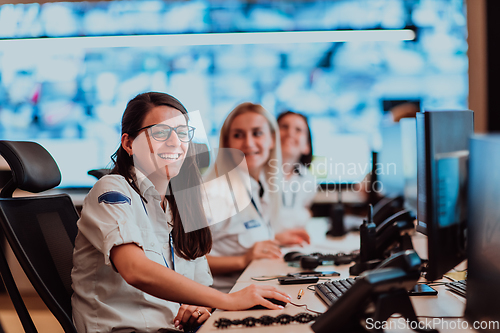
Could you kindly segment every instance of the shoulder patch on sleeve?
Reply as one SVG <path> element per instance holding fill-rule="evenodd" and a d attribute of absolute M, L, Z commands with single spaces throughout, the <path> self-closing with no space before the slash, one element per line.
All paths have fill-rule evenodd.
<path fill-rule="evenodd" d="M 127 203 L 131 206 L 131 199 L 125 195 L 119 192 L 115 191 L 110 191 L 100 195 L 98 198 L 98 203 L 105 202 L 103 203 L 112 204 L 123 204 Z"/>

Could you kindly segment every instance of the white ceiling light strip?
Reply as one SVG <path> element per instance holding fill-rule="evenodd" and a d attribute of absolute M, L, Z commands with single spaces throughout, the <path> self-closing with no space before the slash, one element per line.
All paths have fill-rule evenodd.
<path fill-rule="evenodd" d="M 108 36 L 68 37 L 11 39 L 0 40 L 0 50 L 25 49 L 34 50 L 41 47 L 46 48 L 74 48 L 78 49 L 120 47 L 152 47 L 198 45 L 226 45 L 249 44 L 269 44 L 302 43 L 345 42 L 388 41 L 407 41 L 415 39 L 415 32 L 409 29 L 402 29 L 398 30 L 355 30 L 333 31 L 305 31 L 281 32 L 223 33 L 182 34 L 144 35 Z"/>

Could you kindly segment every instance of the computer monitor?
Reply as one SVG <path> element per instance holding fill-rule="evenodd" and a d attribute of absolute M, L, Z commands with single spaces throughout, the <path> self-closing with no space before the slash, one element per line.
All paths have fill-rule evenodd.
<path fill-rule="evenodd" d="M 476 135 L 471 138 L 470 143 L 469 177 L 468 196 L 468 244 L 467 248 L 468 262 L 467 291 L 465 315 L 469 321 L 478 321 L 482 323 L 496 322 L 497 326 L 481 327 L 481 331 L 498 331 L 500 319 L 500 224 L 500 207 L 499 203 L 500 193 L 500 135 Z"/>
<path fill-rule="evenodd" d="M 469 138 L 473 133 L 473 112 L 469 110 L 463 111 L 428 111 L 417 115 L 417 131 L 418 207 L 417 212 L 418 230 L 427 234 L 428 238 L 428 251 L 427 280 L 435 280 L 440 278 L 447 272 L 465 259 L 466 194 L 467 167 L 469 152 Z"/>
<path fill-rule="evenodd" d="M 309 169 L 318 184 L 326 185 L 335 184 L 352 184 L 361 182 L 371 168 L 370 155 L 370 146 L 366 136 L 355 134 L 341 134 L 329 133 L 325 131 L 318 135 L 313 135 L 314 158 Z M 312 124 L 316 124 L 316 121 L 311 121 Z"/>
<path fill-rule="evenodd" d="M 404 208 L 412 212 L 415 217 L 417 213 L 417 150 L 416 127 L 416 118 L 405 118 L 400 120 L 401 138 L 401 146 L 402 150 L 401 154 L 402 158 L 402 165 L 404 184 Z"/>
<path fill-rule="evenodd" d="M 378 181 L 380 185 L 379 187 L 381 194 L 387 197 L 395 197 L 399 195 L 403 195 L 404 189 L 404 181 L 402 153 L 401 129 L 400 123 L 395 123 L 388 126 L 381 126 L 382 143 L 382 147 L 378 153 L 376 166 L 374 170 Z"/>

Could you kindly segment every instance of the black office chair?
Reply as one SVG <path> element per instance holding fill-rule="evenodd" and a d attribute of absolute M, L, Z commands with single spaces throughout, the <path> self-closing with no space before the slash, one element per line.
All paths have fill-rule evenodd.
<path fill-rule="evenodd" d="M 210 166 L 210 152 L 207 145 L 203 143 L 194 143 L 193 141 L 193 145 L 196 152 L 196 162 L 198 166 L 198 167 L 202 173 Z"/>
<path fill-rule="evenodd" d="M 59 169 L 52 157 L 42 146 L 33 142 L 0 141 L 0 153 L 8 163 L 12 171 L 12 178 L 4 187 L 0 195 L 0 232 L 3 232 L 18 261 L 35 289 L 66 332 L 77 333 L 72 320 L 71 297 L 72 293 L 71 282 L 72 256 L 77 229 L 78 214 L 69 196 L 65 194 L 22 197 L 11 198 L 14 190 L 19 189 L 34 193 L 38 193 L 53 188 L 60 183 L 61 177 Z M 20 295 L 9 268 L 2 249 L 0 253 L 0 273 L 26 333 L 37 331 Z"/>
<path fill-rule="evenodd" d="M 101 169 L 92 169 L 87 172 L 87 174 L 93 176 L 98 179 L 99 179 L 108 174 L 111 172 L 111 169 L 103 168 Z"/>

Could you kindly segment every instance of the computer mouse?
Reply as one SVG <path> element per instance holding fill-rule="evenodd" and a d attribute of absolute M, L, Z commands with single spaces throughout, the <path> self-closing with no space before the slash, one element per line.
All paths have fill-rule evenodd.
<path fill-rule="evenodd" d="M 287 262 L 296 261 L 300 260 L 301 257 L 305 255 L 305 254 L 302 253 L 297 251 L 293 251 L 284 255 L 284 260 Z"/>
<path fill-rule="evenodd" d="M 300 266 L 305 269 L 314 269 L 320 265 L 321 263 L 322 265 L 322 260 L 319 258 L 315 256 L 307 255 L 300 257 Z"/>
<path fill-rule="evenodd" d="M 287 303 L 283 301 L 278 300 L 273 298 L 264 298 L 272 303 L 278 305 L 285 307 Z M 266 307 L 261 305 L 257 305 L 253 307 L 247 310 L 269 309 Z"/>

